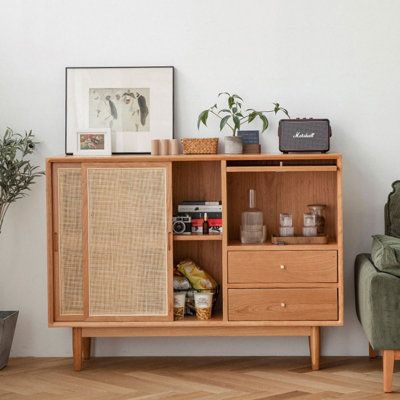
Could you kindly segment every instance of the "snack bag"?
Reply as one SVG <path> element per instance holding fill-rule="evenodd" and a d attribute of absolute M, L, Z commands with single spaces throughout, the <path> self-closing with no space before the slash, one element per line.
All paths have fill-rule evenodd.
<path fill-rule="evenodd" d="M 191 286 L 189 281 L 185 276 L 181 275 L 177 276 L 178 275 L 174 275 L 173 280 L 173 287 L 175 291 L 185 291 L 191 289 Z"/>
<path fill-rule="evenodd" d="M 181 262 L 177 265 L 177 269 L 187 278 L 192 286 L 194 290 L 215 289 L 217 286 L 217 284 L 213 278 L 203 270 L 199 267 L 192 261 L 192 260 L 188 259 Z"/>

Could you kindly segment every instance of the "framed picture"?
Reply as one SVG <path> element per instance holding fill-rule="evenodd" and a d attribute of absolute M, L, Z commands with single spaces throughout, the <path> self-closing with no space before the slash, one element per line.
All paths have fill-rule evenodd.
<path fill-rule="evenodd" d="M 151 153 L 151 139 L 173 139 L 174 79 L 174 67 L 66 67 L 66 136 L 65 140 L 66 154 L 72 154 L 76 147 L 76 133 L 80 128 L 95 129 L 111 129 L 112 154 Z"/>
<path fill-rule="evenodd" d="M 76 143 L 75 147 L 74 154 L 78 155 L 93 156 L 98 156 L 111 155 L 111 132 L 109 128 L 101 128 L 97 129 L 88 129 L 78 130 L 76 133 Z"/>

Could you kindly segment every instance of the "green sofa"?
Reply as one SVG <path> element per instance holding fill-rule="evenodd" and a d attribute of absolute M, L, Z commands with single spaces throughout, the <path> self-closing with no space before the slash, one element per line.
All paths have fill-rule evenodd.
<path fill-rule="evenodd" d="M 385 236 L 379 235 L 375 236 L 372 250 L 372 254 L 359 254 L 355 261 L 355 287 L 356 309 L 358 318 L 370 343 L 370 357 L 375 359 L 377 350 L 383 352 L 383 369 L 384 391 L 391 392 L 394 363 L 395 359 L 400 359 L 400 238 L 400 200 L 400 181 L 395 181 L 392 186 L 394 190 L 389 194 L 388 201 L 385 207 Z"/>

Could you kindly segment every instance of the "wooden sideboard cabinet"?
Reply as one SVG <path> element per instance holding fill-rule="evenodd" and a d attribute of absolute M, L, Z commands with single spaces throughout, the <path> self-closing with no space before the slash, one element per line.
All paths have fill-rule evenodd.
<path fill-rule="evenodd" d="M 90 340 L 97 337 L 166 336 L 309 336 L 312 369 L 319 369 L 320 327 L 343 325 L 342 166 L 341 155 L 334 154 L 268 155 L 218 155 L 76 157 L 72 156 L 49 158 L 47 162 L 48 249 L 48 324 L 53 327 L 72 327 L 74 370 L 81 370 L 84 360 L 90 358 Z M 200 321 L 190 316 L 181 321 L 173 321 L 173 265 L 186 257 L 192 258 L 218 281 L 221 290 L 211 320 Z M 180 201 L 200 199 L 221 200 L 223 208 L 223 235 L 174 235 L 172 231 L 172 218 Z M 326 232 L 330 238 L 327 244 L 273 245 L 270 236 L 278 232 L 280 212 L 293 213 L 295 232 L 300 233 L 307 204 L 326 204 Z M 257 190 L 257 207 L 262 210 L 268 235 L 264 244 L 240 244 L 240 214 L 246 208 L 249 188 Z"/>

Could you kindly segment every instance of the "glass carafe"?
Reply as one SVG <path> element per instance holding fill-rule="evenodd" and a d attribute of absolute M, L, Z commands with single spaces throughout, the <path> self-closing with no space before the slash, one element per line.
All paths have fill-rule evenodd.
<path fill-rule="evenodd" d="M 264 241 L 263 226 L 263 215 L 262 211 L 256 208 L 256 191 L 253 189 L 249 189 L 249 208 L 242 213 L 241 218 L 241 242 L 246 244 L 257 243 L 261 243 Z"/>

